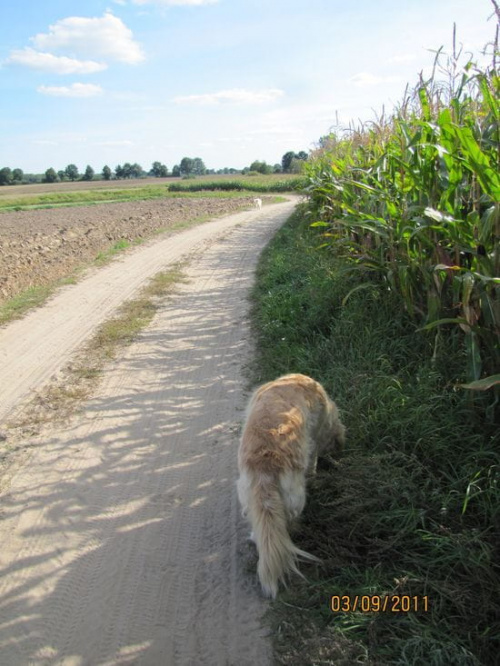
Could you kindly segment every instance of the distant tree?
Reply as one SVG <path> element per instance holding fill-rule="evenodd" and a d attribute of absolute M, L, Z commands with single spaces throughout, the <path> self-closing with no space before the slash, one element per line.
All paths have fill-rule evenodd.
<path fill-rule="evenodd" d="M 63 170 L 59 170 L 57 173 L 58 177 L 61 182 L 65 180 L 66 178 L 66 172 Z"/>
<path fill-rule="evenodd" d="M 124 167 L 120 166 L 122 165 L 117 165 L 115 169 L 115 176 L 117 179 L 121 179 L 125 177 Z"/>
<path fill-rule="evenodd" d="M 192 158 L 185 157 L 181 159 L 180 166 L 180 172 L 181 176 L 188 176 L 192 174 L 194 166 Z"/>
<path fill-rule="evenodd" d="M 181 175 L 181 170 L 179 165 L 174 165 L 174 167 L 172 169 L 172 176 L 175 177 L 180 177 Z"/>
<path fill-rule="evenodd" d="M 289 173 L 298 174 L 302 173 L 304 168 L 305 160 L 299 159 L 295 157 L 294 157 L 291 162 L 289 169 Z"/>
<path fill-rule="evenodd" d="M 95 173 L 93 168 L 89 165 L 87 165 L 84 175 L 82 176 L 82 180 L 87 181 L 92 181 L 94 177 Z"/>
<path fill-rule="evenodd" d="M 139 178 L 144 177 L 145 174 L 143 168 L 139 164 L 135 163 L 130 166 L 130 176 L 128 177 L 135 178 Z"/>
<path fill-rule="evenodd" d="M 110 180 L 112 176 L 112 172 L 109 166 L 107 165 L 105 165 L 102 170 L 102 175 L 103 179 L 107 181 Z"/>
<path fill-rule="evenodd" d="M 46 170 L 44 175 L 43 182 L 48 183 L 53 183 L 57 181 L 58 177 L 56 171 L 52 168 L 50 168 Z"/>
<path fill-rule="evenodd" d="M 151 169 L 149 173 L 151 176 L 159 178 L 166 177 L 168 176 L 168 169 L 165 165 L 158 161 L 154 161 L 152 165 Z"/>
<path fill-rule="evenodd" d="M 69 180 L 74 181 L 79 178 L 79 172 L 77 166 L 73 164 L 69 164 L 66 168 L 65 171 L 66 175 Z"/>
<path fill-rule="evenodd" d="M 283 155 L 281 163 L 283 172 L 286 173 L 289 171 L 290 167 L 292 161 L 295 156 L 295 154 L 293 151 L 289 151 Z"/>
<path fill-rule="evenodd" d="M 12 173 L 12 177 L 13 181 L 19 182 L 23 182 L 24 175 L 23 171 L 19 168 L 15 168 Z"/>
<path fill-rule="evenodd" d="M 281 173 L 282 171 L 282 165 L 278 163 L 276 163 L 273 167 L 273 173 Z"/>
<path fill-rule="evenodd" d="M 197 157 L 192 160 L 193 164 L 192 173 L 196 175 L 204 175 L 207 171 L 206 167 L 202 159 L 198 157 Z"/>
<path fill-rule="evenodd" d="M 11 183 L 13 178 L 11 169 L 9 167 L 5 167 L 1 169 L 0 170 L 0 185 L 7 185 Z"/>
<path fill-rule="evenodd" d="M 253 171 L 264 174 L 268 174 L 272 172 L 272 167 L 269 165 L 264 161 L 260 161 L 256 160 L 250 166 L 250 171 Z"/>
<path fill-rule="evenodd" d="M 122 168 L 123 170 L 123 178 L 130 179 L 132 176 L 132 166 L 131 164 L 127 162 L 128 163 L 124 163 Z"/>
<path fill-rule="evenodd" d="M 298 153 L 294 153 L 293 151 L 289 151 L 283 155 L 282 160 L 282 168 L 283 172 L 287 173 L 292 171 L 292 165 L 294 160 L 305 161 L 308 159 L 308 155 L 305 151 L 301 151 Z M 295 164 L 294 170 L 296 173 L 298 168 Z M 301 170 L 301 166 L 299 170 Z"/>

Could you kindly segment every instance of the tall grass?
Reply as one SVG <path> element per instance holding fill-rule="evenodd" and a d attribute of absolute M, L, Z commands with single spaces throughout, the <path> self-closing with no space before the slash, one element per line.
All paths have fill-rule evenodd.
<path fill-rule="evenodd" d="M 399 296 L 407 312 L 422 329 L 433 332 L 436 349 L 440 343 L 442 326 L 458 326 L 464 335 L 467 387 L 486 388 L 500 383 L 500 280 L 500 81 L 494 59 L 492 66 L 479 68 L 471 59 L 461 66 L 462 55 L 454 46 L 452 55 L 447 57 L 440 51 L 436 58 L 433 75 L 427 80 L 421 78 L 413 92 L 408 94 L 394 114 L 340 135 L 333 135 L 308 166 L 309 190 L 314 226 L 323 230 L 324 242 L 342 248 L 352 267 L 370 275 L 369 283 L 376 279 Z"/>

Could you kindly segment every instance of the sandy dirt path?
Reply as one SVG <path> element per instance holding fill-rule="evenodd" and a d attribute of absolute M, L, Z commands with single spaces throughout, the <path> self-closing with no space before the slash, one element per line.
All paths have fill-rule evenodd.
<path fill-rule="evenodd" d="M 12 478 L 0 505 L 0 663 L 5 666 L 58 664 L 83 666 L 120 664 L 250 666 L 270 664 L 269 645 L 260 621 L 264 607 L 252 572 L 245 571 L 246 527 L 239 515 L 235 487 L 238 432 L 245 400 L 241 367 L 250 357 L 247 296 L 259 252 L 291 212 L 295 201 L 221 219 L 140 249 L 59 294 L 50 304 L 2 331 L 0 342 L 10 375 L 1 374 L 3 414 L 7 414 L 20 399 L 62 365 L 97 323 L 91 316 L 97 307 L 100 321 L 150 276 L 197 247 L 187 272 L 190 279 L 173 299 L 166 301 L 149 327 L 107 371 L 94 397 L 67 426 L 45 430 L 34 442 L 36 451 Z M 11 368 L 6 339 L 21 355 L 35 353 L 30 360 L 19 358 L 17 371 Z M 76 308 L 72 327 L 67 329 L 68 310 L 60 311 L 61 303 Z M 11 334 L 29 320 L 37 331 Z M 26 338 L 28 334 L 39 343 L 34 353 Z"/>

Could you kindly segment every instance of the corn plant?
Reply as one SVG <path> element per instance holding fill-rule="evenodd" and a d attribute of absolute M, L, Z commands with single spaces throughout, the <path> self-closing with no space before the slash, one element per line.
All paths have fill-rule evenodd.
<path fill-rule="evenodd" d="M 444 54 L 438 52 L 433 76 L 428 80 L 421 80 L 392 116 L 340 135 L 332 135 L 308 166 L 310 204 L 316 219 L 312 226 L 322 228 L 325 244 L 333 244 L 351 260 L 354 267 L 371 271 L 400 295 L 407 310 L 422 330 L 435 330 L 437 344 L 442 324 L 459 326 L 465 336 L 467 388 L 482 388 L 500 384 L 500 377 L 492 374 L 500 368 L 500 173 L 500 80 L 495 66 L 480 69 L 470 60 L 461 70 L 457 66 L 459 56 L 455 53 L 447 62 L 448 81 L 445 86 L 438 76 Z M 476 384 L 485 373 L 490 375 L 488 381 Z"/>

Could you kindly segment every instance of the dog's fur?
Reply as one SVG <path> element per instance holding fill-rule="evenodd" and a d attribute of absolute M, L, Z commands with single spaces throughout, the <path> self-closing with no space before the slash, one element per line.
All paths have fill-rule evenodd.
<path fill-rule="evenodd" d="M 311 378 L 300 374 L 289 374 L 263 385 L 255 391 L 250 400 L 238 455 L 239 477 L 237 487 L 243 515 L 249 518 L 253 531 L 251 538 L 255 541 L 259 555 L 258 573 L 264 595 L 276 598 L 279 581 L 285 582 L 286 575 L 292 572 L 300 574 L 298 567 L 298 559 L 318 560 L 292 543 L 288 529 L 290 523 L 302 513 L 306 500 L 306 474 L 315 473 L 318 454 L 344 444 L 345 429 L 340 420 L 338 410 L 321 385 Z"/>
<path fill-rule="evenodd" d="M 253 200 L 254 206 L 260 210 L 262 207 L 262 199 L 258 198 L 254 198 Z"/>

